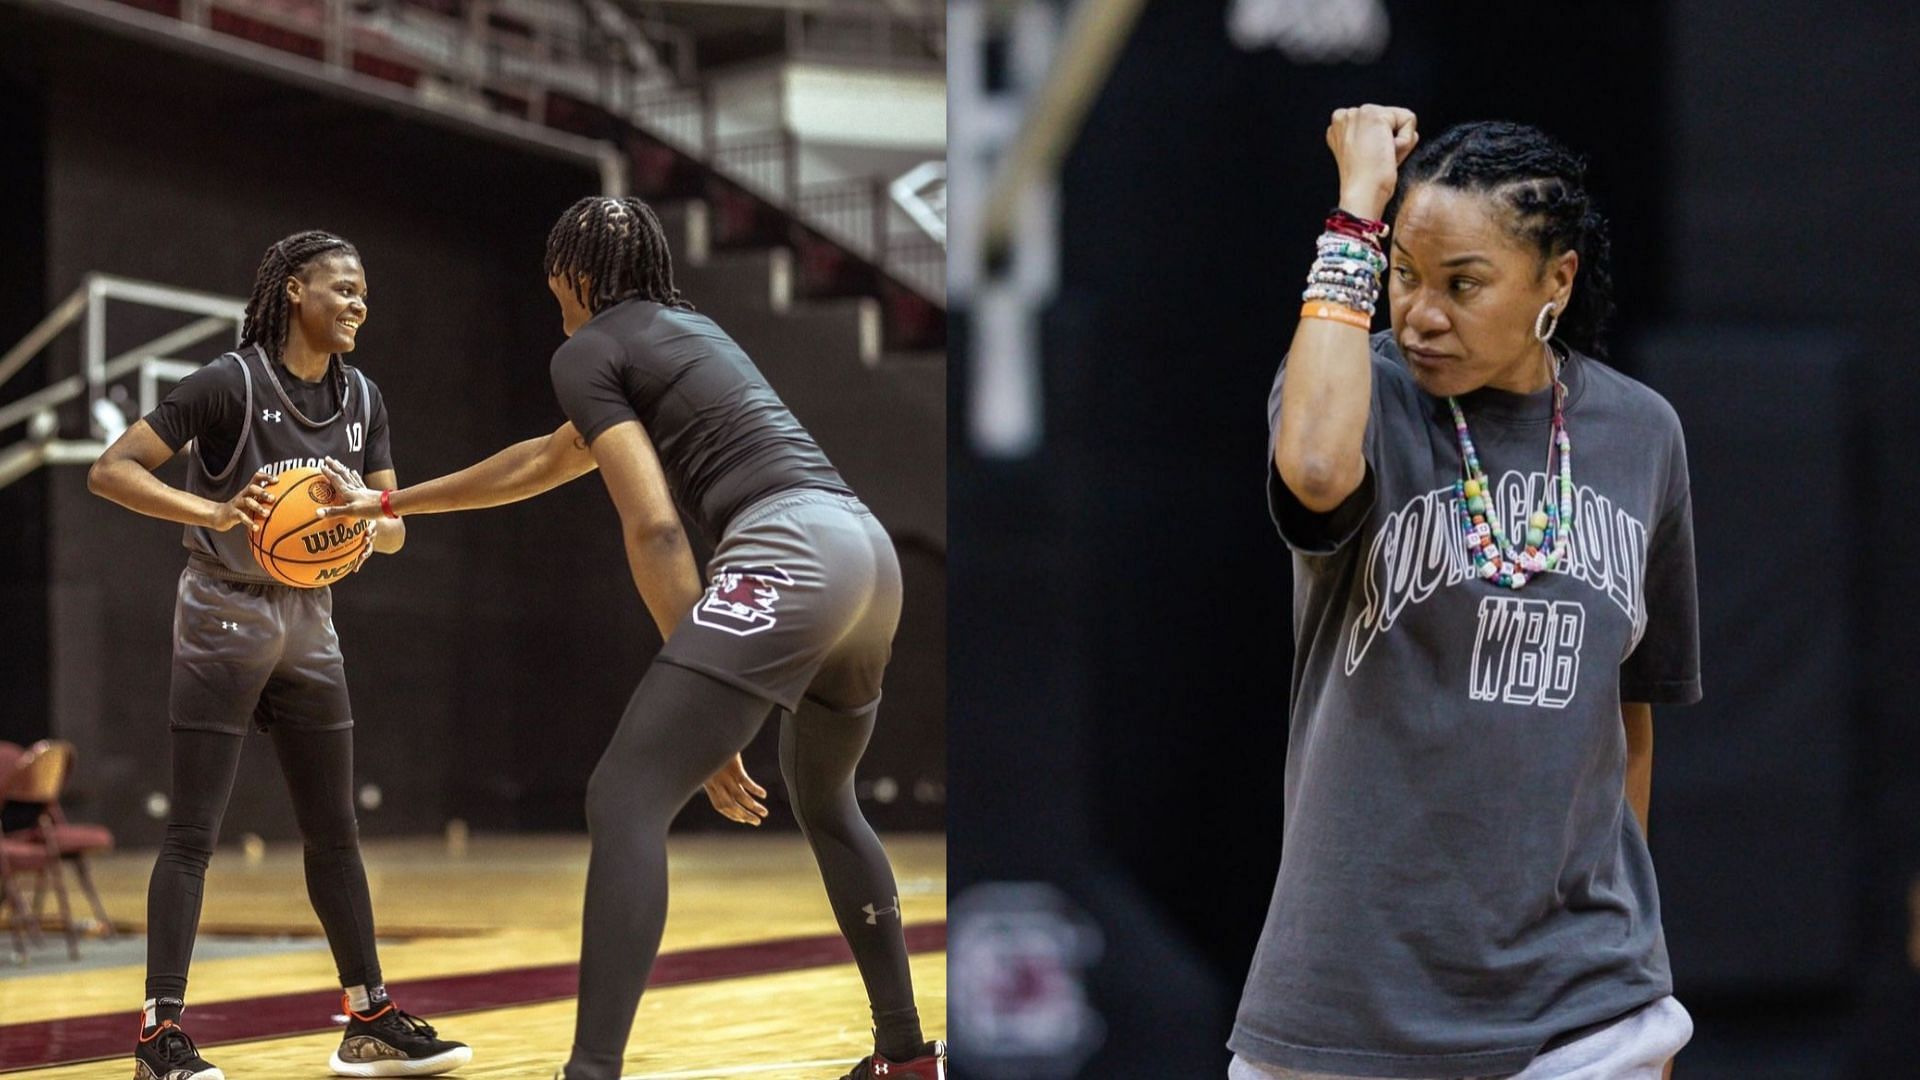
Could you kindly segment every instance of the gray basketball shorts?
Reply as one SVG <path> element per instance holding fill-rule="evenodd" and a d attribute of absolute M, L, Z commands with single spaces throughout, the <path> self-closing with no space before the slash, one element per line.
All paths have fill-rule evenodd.
<path fill-rule="evenodd" d="M 1671 995 L 1654 1001 L 1605 1026 L 1538 1055 L 1522 1072 L 1484 1080 L 1660 1080 L 1666 1064 L 1690 1041 L 1694 1028 L 1689 1012 Z M 1230 1063 L 1227 1080 L 1357 1080 L 1361 1078 L 1286 1069 L 1235 1056 Z"/>
<path fill-rule="evenodd" d="M 245 734 L 250 721 L 263 731 L 275 726 L 312 731 L 345 729 L 353 724 L 339 641 L 331 620 L 332 600 L 330 588 L 304 589 L 219 579 L 191 566 L 181 574 L 177 595 L 169 707 L 171 728 Z"/>
<path fill-rule="evenodd" d="M 778 494 L 751 505 L 730 523 L 710 562 L 709 586 L 663 647 L 658 660 L 695 670 L 793 711 L 803 696 L 841 713 L 862 713 L 876 707 L 902 605 L 901 575 L 896 555 L 886 531 L 857 497 L 802 489 Z"/>

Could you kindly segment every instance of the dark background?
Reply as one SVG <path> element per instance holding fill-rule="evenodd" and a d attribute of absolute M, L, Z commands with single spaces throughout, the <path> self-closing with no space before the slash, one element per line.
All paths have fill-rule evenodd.
<path fill-rule="evenodd" d="M 1678 994 L 1698 1024 L 1675 1074 L 1688 1080 L 1908 1076 L 1920 1056 L 1908 893 L 1920 872 L 1920 746 L 1910 610 L 1920 598 L 1920 569 L 1900 554 L 1899 521 L 1920 494 L 1920 379 L 1910 251 L 1920 232 L 1920 169 L 1905 142 L 1920 116 L 1920 12 L 1896 3 L 1389 3 L 1393 41 L 1379 63 L 1309 67 L 1229 43 L 1219 2 L 1150 3 L 1062 170 L 1061 291 L 1044 318 L 1047 441 L 1034 457 L 1006 463 L 972 456 L 954 417 L 953 890 L 990 880 L 1050 880 L 1103 925 L 1107 951 L 1088 979 L 1109 1036 L 1083 1076 L 1215 1076 L 1277 868 L 1290 649 L 1290 559 L 1267 518 L 1261 478 L 1267 390 L 1293 328 L 1312 241 L 1338 187 L 1322 134 L 1332 109 L 1369 101 L 1413 107 L 1429 135 L 1470 118 L 1535 122 L 1591 158 L 1590 186 L 1612 221 L 1619 306 L 1613 362 L 1670 398 L 1687 428 L 1698 533 L 1706 702 L 1657 711 L 1651 834 Z"/>
<path fill-rule="evenodd" d="M 457 469 L 513 441 L 551 431 L 562 420 L 547 378 L 548 357 L 561 340 L 559 312 L 538 271 L 547 229 L 562 208 L 600 187 L 592 164 L 476 135 L 9 8 L 0 8 L 0 336 L 10 346 L 92 270 L 244 298 L 263 249 L 296 229 L 323 227 L 356 242 L 368 271 L 372 316 L 352 360 L 380 384 L 390 409 L 394 455 L 403 484 Z M 367 834 L 436 832 L 452 817 L 484 830 L 582 828 L 585 781 L 659 640 L 629 578 L 610 500 L 592 475 L 538 500 L 493 511 L 413 519 L 406 548 L 334 590 L 356 713 L 357 781 L 383 789 L 383 804 L 360 815 Z M 178 526 L 139 517 L 88 494 L 81 466 L 44 467 L 0 493 L 0 737 L 22 743 L 50 734 L 75 741 L 81 754 L 68 811 L 113 826 L 123 846 L 157 845 L 163 825 L 143 810 L 149 792 L 169 790 L 166 707 L 173 591 L 184 559 Z M 895 536 L 908 591 L 882 723 L 861 778 L 894 777 L 900 795 L 864 806 L 879 829 L 941 829 L 944 818 L 945 531 L 942 379 L 937 365 L 862 367 L 846 305 L 769 310 L 766 260 L 733 254 L 709 267 L 676 266 L 683 291 L 736 336 Z M 227 834 L 296 835 L 268 740 L 251 739 L 227 819 Z M 72 330 L 0 394 L 6 402 L 77 369 L 79 333 Z M 109 356 L 178 324 L 118 304 L 109 312 Z M 770 724 L 747 757 L 750 770 L 779 795 Z M 685 209 L 662 203 L 676 253 L 685 242 Z M 700 799 L 685 815 L 687 824 L 725 825 Z M 76 405 L 63 412 L 63 436 L 81 437 L 85 420 Z M 207 360 L 231 343 L 214 338 L 188 355 Z M 775 827 L 793 826 L 776 798 Z M 162 476 L 183 483 L 179 461 Z"/>

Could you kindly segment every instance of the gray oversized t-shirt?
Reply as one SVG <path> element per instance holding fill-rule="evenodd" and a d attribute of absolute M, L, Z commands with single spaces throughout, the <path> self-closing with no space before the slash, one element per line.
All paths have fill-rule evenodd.
<path fill-rule="evenodd" d="M 1346 503 L 1325 516 L 1307 511 L 1280 482 L 1269 445 L 1267 472 L 1272 516 L 1293 554 L 1295 635 L 1281 869 L 1229 1045 L 1243 1057 L 1295 1069 L 1378 1077 L 1479 1077 L 1521 1070 L 1546 1042 L 1618 1016 L 1672 991 L 1649 849 L 1624 795 L 1626 750 L 1621 702 L 1689 703 L 1699 699 L 1697 611 L 1689 485 L 1681 427 L 1671 407 L 1651 389 L 1578 353 L 1564 367 L 1576 503 L 1570 562 L 1514 592 L 1472 576 L 1453 499 L 1462 460 L 1447 403 L 1420 390 L 1388 333 L 1372 338 L 1373 396 L 1364 444 L 1368 478 Z M 1546 491 L 1552 391 L 1525 396 L 1486 388 L 1460 399 L 1509 536 Z M 1270 424 L 1277 429 L 1284 364 L 1269 401 Z"/>

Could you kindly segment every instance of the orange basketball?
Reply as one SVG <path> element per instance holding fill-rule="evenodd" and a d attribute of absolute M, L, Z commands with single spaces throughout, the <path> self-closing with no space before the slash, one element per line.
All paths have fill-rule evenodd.
<path fill-rule="evenodd" d="M 295 587 L 311 588 L 332 584 L 351 573 L 371 541 L 365 520 L 346 518 L 318 518 L 315 511 L 321 506 L 340 502 L 333 484 L 319 468 L 294 468 L 278 474 L 266 488 L 273 500 L 262 527 L 249 536 L 253 554 L 264 572 L 278 582 Z"/>

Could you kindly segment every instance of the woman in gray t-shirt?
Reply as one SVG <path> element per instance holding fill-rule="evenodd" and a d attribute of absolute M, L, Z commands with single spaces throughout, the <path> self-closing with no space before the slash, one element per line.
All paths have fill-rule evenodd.
<path fill-rule="evenodd" d="M 1689 487 L 1679 420 L 1660 396 L 1595 359 L 1611 303 L 1604 224 L 1584 191 L 1584 163 L 1536 129 L 1501 122 L 1457 126 L 1420 149 L 1413 113 L 1371 105 L 1335 112 L 1327 136 L 1340 168 L 1341 200 L 1320 240 L 1298 328 L 1270 399 L 1269 495 L 1275 522 L 1294 555 L 1296 631 L 1281 869 L 1231 1039 L 1234 1078 L 1371 1077 L 1655 1080 L 1691 1034 L 1691 1020 L 1674 999 L 1646 833 L 1653 703 L 1690 703 L 1700 696 Z M 1391 330 L 1369 336 L 1381 275 L 1387 276 Z"/>

